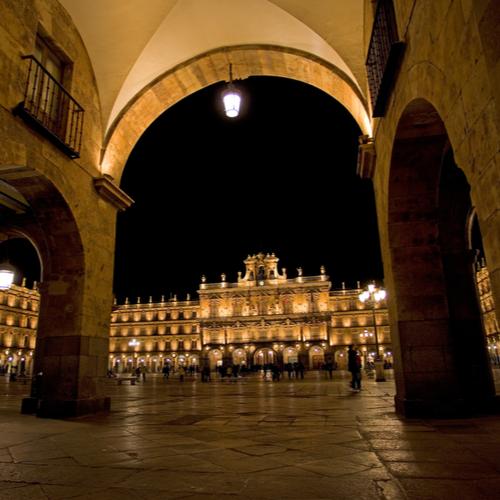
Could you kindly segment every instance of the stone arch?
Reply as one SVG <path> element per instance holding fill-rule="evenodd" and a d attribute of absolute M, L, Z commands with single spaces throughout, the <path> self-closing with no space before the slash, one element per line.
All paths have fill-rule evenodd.
<path fill-rule="evenodd" d="M 272 348 L 268 347 L 263 347 L 255 350 L 253 354 L 253 361 L 254 365 L 260 365 L 262 366 L 275 363 L 277 362 L 277 354 Z"/>
<path fill-rule="evenodd" d="M 107 361 L 107 338 L 99 336 L 95 331 L 83 333 L 93 322 L 90 312 L 85 309 L 86 285 L 88 268 L 80 231 L 72 210 L 54 183 L 37 170 L 24 166 L 0 165 L 0 178 L 20 193 L 26 202 L 25 210 L 20 213 L 10 213 L 3 217 L 1 230 L 27 237 L 35 247 L 40 257 L 43 278 L 39 285 L 40 303 L 34 364 L 34 373 L 43 373 L 42 382 L 33 385 L 31 397 L 24 400 L 22 411 L 27 413 L 36 412 L 40 416 L 62 417 L 78 415 L 109 408 L 109 399 L 100 395 L 100 378 L 105 373 Z"/>
<path fill-rule="evenodd" d="M 322 90 L 340 102 L 350 113 L 358 124 L 363 134 L 371 135 L 371 124 L 365 99 L 357 87 L 347 75 L 333 65 L 310 54 L 302 51 L 275 46 L 255 45 L 244 46 L 224 47 L 204 53 L 171 69 L 145 87 L 141 93 L 137 95 L 119 115 L 108 131 L 104 144 L 101 166 L 103 173 L 111 176 L 119 184 L 124 167 L 131 151 L 142 134 L 156 118 L 170 107 L 185 97 L 203 88 L 218 82 L 227 80 L 229 61 L 233 66 L 234 79 L 242 79 L 252 76 L 276 76 L 290 78 L 310 84 Z"/>
<path fill-rule="evenodd" d="M 222 364 L 223 360 L 223 354 L 221 350 L 219 349 L 211 349 L 208 353 L 209 363 L 211 370 L 215 370 L 218 366 Z"/>
<path fill-rule="evenodd" d="M 339 348 L 334 351 L 334 360 L 336 364 L 337 369 L 340 370 L 347 370 L 347 349 L 343 348 Z"/>
<path fill-rule="evenodd" d="M 196 354 L 188 353 L 187 356 L 189 365 L 199 366 L 200 364 L 200 358 L 198 354 Z"/>
<path fill-rule="evenodd" d="M 233 364 L 238 365 L 246 366 L 247 364 L 247 353 L 244 348 L 238 348 L 233 350 L 232 355 Z"/>
<path fill-rule="evenodd" d="M 323 365 L 325 361 L 325 351 L 323 347 L 316 345 L 312 345 L 309 350 L 309 365 L 310 369 L 320 370 Z"/>
<path fill-rule="evenodd" d="M 450 60 L 431 59 L 416 57 L 408 59 L 407 66 L 401 69 L 397 82 L 397 91 L 384 119 L 380 121 L 376 136 L 377 163 L 374 182 L 382 250 L 383 254 L 388 255 L 386 236 L 388 221 L 387 193 L 389 188 L 391 156 L 397 132 L 400 127 L 400 120 L 411 102 L 418 99 L 424 99 L 429 102 L 445 124 L 448 141 L 451 145 L 456 163 L 464 173 L 471 187 L 471 197 L 480 225 L 492 283 L 493 293 L 500 303 L 499 287 L 500 279 L 498 251 L 499 243 L 498 217 L 500 202 L 498 195 L 498 163 L 494 157 L 500 143 L 498 133 L 494 118 L 494 106 L 484 104 L 494 102 L 495 94 L 487 91 L 475 93 L 469 88 L 464 88 L 466 80 L 453 78 L 455 71 L 449 71 Z M 386 278 L 390 277 L 391 272 L 389 259 L 385 257 L 384 267 Z M 467 104 L 463 98 L 464 92 L 468 98 Z M 487 73 L 483 77 L 487 81 Z"/>
<path fill-rule="evenodd" d="M 297 348 L 293 346 L 287 346 L 283 351 L 283 363 L 286 364 L 291 363 L 298 362 L 299 356 L 299 352 Z"/>
<path fill-rule="evenodd" d="M 415 99 L 406 106 L 398 122 L 393 146 L 388 183 L 388 239 L 392 272 L 391 330 L 396 356 L 396 410 L 408 416 L 454 415 L 492 402 L 494 391 L 473 279 L 473 257 L 469 249 L 467 229 L 471 208 L 470 187 L 464 174 L 456 165 L 452 148 L 444 122 L 435 107 L 426 99 Z"/>

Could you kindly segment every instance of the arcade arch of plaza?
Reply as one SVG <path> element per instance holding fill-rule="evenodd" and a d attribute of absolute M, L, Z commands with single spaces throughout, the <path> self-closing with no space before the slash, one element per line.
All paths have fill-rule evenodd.
<path fill-rule="evenodd" d="M 40 0 L 26 3 L 4 2 L 0 8 L 0 57 L 7 76 L 0 83 L 0 170 L 2 209 L 1 238 L 19 230 L 30 237 L 38 249 L 43 270 L 35 368 L 44 372 L 45 383 L 40 391 L 24 402 L 23 410 L 54 417 L 84 414 L 110 407 L 101 382 L 107 370 L 116 213 L 133 202 L 119 187 L 119 180 L 130 150 L 146 127 L 163 111 L 187 95 L 227 77 L 227 64 L 232 63 L 239 79 L 251 75 L 275 75 L 298 79 L 324 90 L 347 107 L 363 132 L 359 152 L 359 175 L 373 180 L 386 285 L 390 297 L 389 318 L 394 353 L 397 410 L 404 415 L 460 414 L 465 409 L 485 409 L 494 406 L 493 386 L 473 283 L 473 257 L 468 237 L 471 212 L 477 216 L 494 299 L 500 304 L 500 105 L 496 91 L 500 86 L 497 22 L 500 12 L 499 2 L 425 1 L 358 0 L 351 2 L 323 2 L 304 10 L 293 0 L 257 0 L 253 2 L 221 0 L 216 7 L 182 0 L 147 3 L 124 0 L 129 16 L 111 9 L 95 12 L 76 0 Z M 39 59 L 20 57 L 49 52 L 58 63 L 57 79 L 48 78 Z M 466 354 L 471 370 L 462 368 Z"/>

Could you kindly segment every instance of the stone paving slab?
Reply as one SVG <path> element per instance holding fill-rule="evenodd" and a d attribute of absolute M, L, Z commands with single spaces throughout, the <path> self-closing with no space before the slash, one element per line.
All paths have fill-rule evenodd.
<path fill-rule="evenodd" d="M 381 383 L 366 379 L 361 393 L 351 393 L 346 375 L 337 372 L 331 381 L 313 373 L 308 373 L 303 381 L 264 382 L 257 376 L 230 383 L 215 381 L 207 383 L 187 378 L 184 383 L 155 376 L 136 386 L 117 385 L 109 381 L 108 392 L 112 399 L 112 413 L 62 421 L 41 419 L 19 413 L 21 399 L 30 388 L 0 379 L 0 499 L 181 499 L 287 499 L 445 500 L 498 498 L 500 489 L 500 416 L 490 416 L 452 420 L 404 420 L 395 415 L 393 405 L 394 385 L 391 380 Z"/>

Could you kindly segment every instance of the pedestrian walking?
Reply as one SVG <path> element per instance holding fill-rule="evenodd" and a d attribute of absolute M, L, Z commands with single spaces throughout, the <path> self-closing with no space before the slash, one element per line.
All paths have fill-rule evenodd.
<path fill-rule="evenodd" d="M 358 392 L 361 388 L 361 358 L 358 351 L 354 347 L 351 343 L 348 349 L 348 369 L 351 373 L 351 387 L 354 391 Z"/>

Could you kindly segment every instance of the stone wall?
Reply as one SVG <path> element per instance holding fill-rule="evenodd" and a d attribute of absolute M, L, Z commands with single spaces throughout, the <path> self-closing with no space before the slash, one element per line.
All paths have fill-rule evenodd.
<path fill-rule="evenodd" d="M 59 402 L 102 399 L 98 381 L 106 372 L 113 267 L 116 208 L 99 197 L 92 182 L 100 176 L 99 158 L 102 141 L 99 99 L 90 62 L 80 36 L 66 12 L 56 0 L 8 0 L 0 3 L 0 63 L 3 73 L 9 77 L 0 80 L 0 178 L 18 190 L 30 204 L 29 213 L 7 216 L 2 223 L 2 229 L 12 229 L 31 238 L 40 253 L 43 268 L 42 301 L 40 316 L 36 369 L 44 371 L 46 381 L 42 398 L 55 408 L 53 414 L 64 413 Z M 82 149 L 80 158 L 72 160 L 55 145 L 24 122 L 13 110 L 23 99 L 28 70 L 27 61 L 20 56 L 33 54 L 37 32 L 59 53 L 72 62 L 69 92 L 85 108 Z M 69 413 L 78 412 L 74 403 L 67 403 Z"/>
<path fill-rule="evenodd" d="M 390 239 L 391 204 L 397 203 L 391 190 L 391 167 L 394 161 L 395 141 L 417 141 L 425 135 L 427 142 L 421 151 L 408 149 L 408 161 L 419 164 L 415 155 L 424 154 L 437 159 L 440 147 L 443 155 L 448 141 L 455 163 L 464 173 L 470 188 L 470 197 L 477 214 L 492 285 L 492 291 L 496 301 L 500 298 L 500 136 L 498 128 L 498 98 L 494 86 L 498 73 L 498 48 L 486 47 L 483 39 L 491 40 L 493 28 L 483 17 L 496 18 L 500 11 L 499 3 L 452 0 L 419 1 L 406 0 L 395 3 L 400 38 L 405 42 L 406 48 L 384 117 L 376 121 L 374 134 L 377 159 L 374 182 L 379 229 L 386 282 L 389 292 L 396 299 L 390 303 L 391 329 L 394 341 L 398 346 L 400 317 L 425 318 L 425 309 L 433 306 L 429 303 L 426 307 L 421 300 L 411 310 L 398 304 L 401 298 L 401 291 L 395 288 L 395 256 Z M 407 245 L 422 245 L 418 238 L 435 238 L 438 242 L 441 235 L 420 234 L 415 223 L 407 235 Z M 444 350 L 435 360 L 451 373 L 456 367 L 445 344 L 438 348 Z M 398 356 L 402 361 L 398 386 L 401 391 L 410 368 L 404 362 L 407 352 Z M 410 281 L 406 285 L 409 294 L 412 286 L 432 287 L 431 281 L 438 276 L 436 269 L 428 268 L 428 282 L 416 285 Z M 426 360 L 422 359 L 418 370 L 424 370 L 432 356 L 428 350 Z M 407 262 L 408 267 L 431 266 L 423 262 Z M 442 141 L 440 145 L 434 142 L 435 152 L 430 149 L 432 138 Z M 408 197 L 417 184 L 408 183 L 407 189 Z M 414 182 L 424 181 L 415 170 Z M 410 126 L 401 122 L 401 117 L 412 122 Z M 423 375 L 421 371 L 412 375 L 414 380 Z M 414 214 L 418 211 L 418 200 L 415 200 Z M 438 343 L 429 336 L 427 343 Z M 459 378 L 467 379 L 464 372 Z M 449 301 L 453 298 L 448 295 L 445 300 Z M 422 155 L 420 162 L 427 162 Z"/>
<path fill-rule="evenodd" d="M 390 255 L 387 236 L 388 190 L 392 146 L 400 116 L 411 101 L 418 98 L 425 98 L 435 107 L 444 123 L 458 166 L 463 170 L 472 189 L 471 196 L 477 211 L 496 301 L 500 300 L 500 154 L 500 135 L 498 129 L 498 110 L 500 106 L 494 84 L 499 76 L 498 59 L 494 66 L 489 61 L 498 50 L 485 51 L 482 38 L 491 36 L 480 31 L 484 24 L 483 17 L 478 19 L 478 14 L 497 16 L 500 8 L 494 6 L 495 2 L 478 2 L 454 0 L 444 0 L 415 2 L 409 0 L 396 3 L 400 36 L 407 44 L 402 65 L 384 118 L 377 121 L 375 132 L 377 159 L 376 175 L 374 180 L 379 224 L 386 274 L 390 274 Z M 480 3 L 489 7 L 478 8 Z"/>

